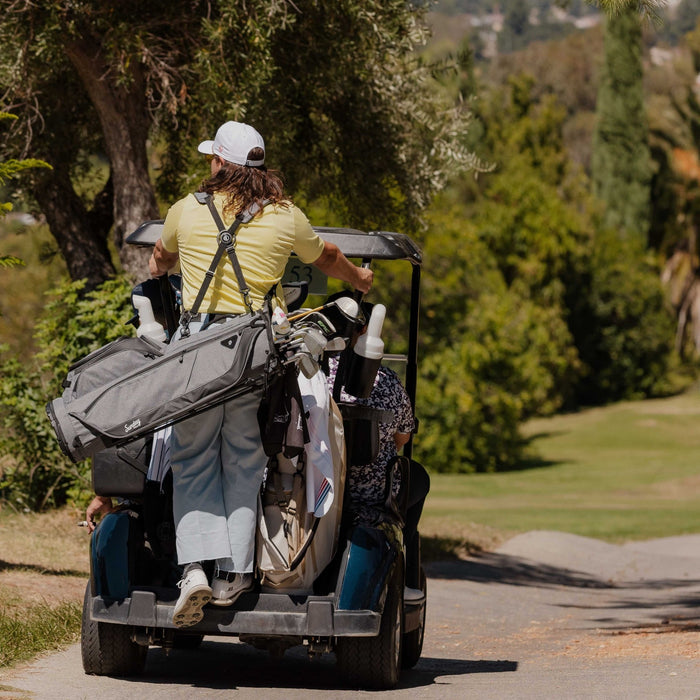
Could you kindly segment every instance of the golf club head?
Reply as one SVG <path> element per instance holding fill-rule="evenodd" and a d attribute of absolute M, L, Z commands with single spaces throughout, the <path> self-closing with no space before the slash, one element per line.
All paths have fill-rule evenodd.
<path fill-rule="evenodd" d="M 360 314 L 360 306 L 356 300 L 348 296 L 343 296 L 333 301 L 329 305 L 333 304 L 343 313 L 347 320 L 352 321 L 357 320 Z"/>
<path fill-rule="evenodd" d="M 358 304 L 355 300 L 349 297 L 341 297 L 323 306 L 323 316 L 336 328 L 335 336 L 350 336 L 354 330 L 362 326 L 365 322 Z"/>
<path fill-rule="evenodd" d="M 300 353 L 298 356 L 297 363 L 301 371 L 307 379 L 311 379 L 319 370 L 319 365 L 311 356 L 305 353 Z"/>
<path fill-rule="evenodd" d="M 306 327 L 311 324 L 314 324 L 326 338 L 331 338 L 339 334 L 335 324 L 332 323 L 327 316 L 317 311 L 305 316 L 301 323 L 302 327 Z"/>
<path fill-rule="evenodd" d="M 340 337 L 336 337 L 328 341 L 326 348 L 326 352 L 339 352 L 343 351 L 346 347 L 347 343 L 344 339 Z"/>
<path fill-rule="evenodd" d="M 307 350 L 312 357 L 318 357 L 326 348 L 328 341 L 324 334 L 319 329 L 312 327 L 308 327 L 304 333 L 304 344 Z"/>

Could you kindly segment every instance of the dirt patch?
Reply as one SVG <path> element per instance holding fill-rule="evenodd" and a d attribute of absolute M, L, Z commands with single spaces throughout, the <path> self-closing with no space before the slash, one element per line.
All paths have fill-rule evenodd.
<path fill-rule="evenodd" d="M 77 526 L 78 522 L 84 518 L 84 514 L 74 508 L 65 508 L 60 510 L 41 514 L 32 513 L 20 514 L 11 513 L 6 510 L 0 511 L 0 569 L 15 568 L 23 566 L 32 570 L 66 575 L 88 573 L 88 564 L 89 539 L 86 529 Z"/>
<path fill-rule="evenodd" d="M 85 589 L 87 577 L 59 576 L 21 571 L 5 571 L 0 574 L 0 589 L 4 603 L 15 601 L 19 606 L 20 600 L 24 605 L 41 603 L 54 607 L 65 602 L 81 602 Z"/>
<path fill-rule="evenodd" d="M 89 540 L 86 530 L 76 525 L 83 515 L 73 507 L 42 514 L 16 514 L 6 510 L 0 513 L 0 596 L 4 610 L 17 612 L 29 606 L 41 603 L 53 607 L 64 602 L 81 602 L 89 572 Z"/>
<path fill-rule="evenodd" d="M 700 642 L 700 626 L 694 623 L 661 625 L 622 631 L 610 631 L 602 629 L 583 629 L 570 635 L 571 617 L 547 622 L 534 622 L 509 636 L 489 638 L 489 645 L 480 649 L 481 653 L 505 654 L 513 656 L 528 656 L 533 653 L 551 656 L 574 658 L 578 661 L 599 661 L 613 658 L 618 659 L 643 660 L 667 658 L 682 658 L 697 661 Z"/>
<path fill-rule="evenodd" d="M 559 655 L 595 660 L 611 658 L 648 659 L 656 659 L 661 657 L 682 658 L 697 661 L 700 644 L 700 631 L 695 624 L 689 632 L 687 628 L 675 626 L 664 628 L 657 628 L 620 633 L 578 638 L 569 642 Z"/>
<path fill-rule="evenodd" d="M 686 477 L 667 481 L 659 482 L 645 488 L 645 493 L 661 499 L 677 501 L 685 499 L 689 493 L 696 493 L 700 492 L 700 475 L 693 475 Z"/>

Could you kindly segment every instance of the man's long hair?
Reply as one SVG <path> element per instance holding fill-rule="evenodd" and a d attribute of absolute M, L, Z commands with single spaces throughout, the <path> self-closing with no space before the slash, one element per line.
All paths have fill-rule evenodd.
<path fill-rule="evenodd" d="M 210 194 L 220 193 L 225 195 L 224 214 L 236 216 L 249 207 L 252 203 L 256 203 L 261 207 L 264 200 L 286 208 L 292 203 L 290 198 L 284 193 L 284 185 L 280 175 L 277 171 L 270 171 L 264 166 L 254 167 L 237 165 L 226 161 L 222 161 L 223 165 L 216 174 L 204 180 L 200 187 L 200 191 Z M 253 148 L 247 157 L 251 160 L 264 159 L 264 151 L 259 148 Z"/>

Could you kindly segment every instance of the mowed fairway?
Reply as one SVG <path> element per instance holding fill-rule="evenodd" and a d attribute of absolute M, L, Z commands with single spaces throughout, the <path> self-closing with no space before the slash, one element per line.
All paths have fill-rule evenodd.
<path fill-rule="evenodd" d="M 433 475 L 431 492 L 426 503 L 421 531 L 429 537 L 487 546 L 517 532 L 546 529 L 563 531 L 618 542 L 700 532 L 700 391 L 696 388 L 681 395 L 664 399 L 624 403 L 529 422 L 523 432 L 529 438 L 533 459 L 518 472 L 466 475 Z"/>

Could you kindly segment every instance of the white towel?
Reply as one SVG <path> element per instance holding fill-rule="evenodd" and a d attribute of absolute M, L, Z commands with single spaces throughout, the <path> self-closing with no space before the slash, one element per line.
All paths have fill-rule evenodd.
<path fill-rule="evenodd" d="M 299 374 L 298 381 L 305 412 L 309 415 L 307 420 L 310 440 L 307 450 L 306 483 L 308 508 L 313 510 L 315 516 L 320 517 L 329 512 L 334 500 L 334 485 L 332 456 L 330 448 L 329 427 L 330 397 L 326 378 L 323 372 L 319 371 L 310 379 L 306 378 L 303 373 Z"/>

